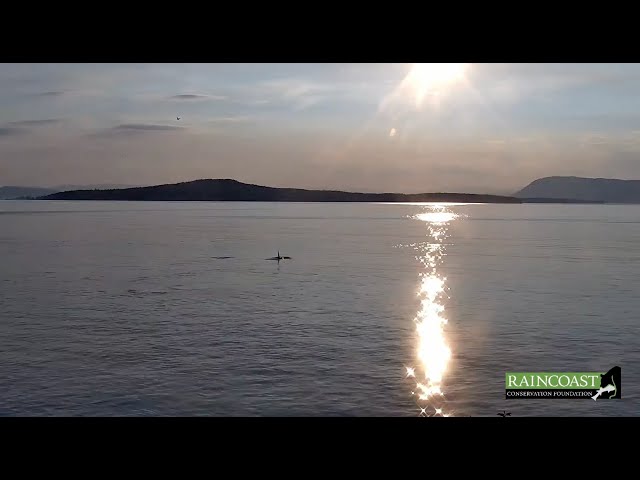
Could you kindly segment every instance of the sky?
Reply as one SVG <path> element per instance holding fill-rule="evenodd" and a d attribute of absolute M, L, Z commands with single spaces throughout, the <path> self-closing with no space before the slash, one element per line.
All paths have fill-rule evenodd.
<path fill-rule="evenodd" d="M 558 175 L 640 179 L 640 64 L 0 64 L 0 185 L 41 186 L 72 185 L 151 185 L 207 178 L 227 178 L 269 186 L 412 193 L 437 191 L 510 194 L 539 177 Z"/>

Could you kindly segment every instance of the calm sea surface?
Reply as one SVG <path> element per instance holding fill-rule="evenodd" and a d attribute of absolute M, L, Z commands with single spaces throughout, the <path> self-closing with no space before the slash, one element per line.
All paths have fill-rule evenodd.
<path fill-rule="evenodd" d="M 435 415 L 492 416 L 505 409 L 515 416 L 616 416 L 640 414 L 640 206 L 590 205 L 471 205 L 98 202 L 1 201 L 0 206 L 0 415 L 141 416 L 145 415 L 268 416 L 401 416 Z M 505 400 L 505 371 L 605 371 L 616 365 L 622 366 L 622 400 Z M 291 260 L 265 260 L 279 252 Z"/>

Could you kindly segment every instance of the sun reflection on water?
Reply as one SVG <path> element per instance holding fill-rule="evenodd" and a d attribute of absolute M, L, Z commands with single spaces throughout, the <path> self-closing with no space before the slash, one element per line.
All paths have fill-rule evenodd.
<path fill-rule="evenodd" d="M 444 242 L 448 235 L 448 225 L 458 216 L 443 205 L 429 205 L 427 211 L 411 217 L 427 224 L 427 241 L 410 245 L 419 252 L 416 258 L 422 265 L 424 269 L 420 274 L 420 284 L 417 294 L 421 299 L 421 307 L 415 318 L 417 339 L 416 355 L 417 366 L 406 367 L 407 377 L 415 379 L 416 385 L 412 395 L 416 395 L 421 416 L 451 416 L 453 412 L 445 412 L 445 398 L 443 390 L 443 380 L 452 354 L 445 335 L 445 327 L 447 320 L 444 314 L 445 309 L 442 298 L 446 296 L 446 278 L 441 276 L 438 271 L 438 266 L 446 254 Z"/>

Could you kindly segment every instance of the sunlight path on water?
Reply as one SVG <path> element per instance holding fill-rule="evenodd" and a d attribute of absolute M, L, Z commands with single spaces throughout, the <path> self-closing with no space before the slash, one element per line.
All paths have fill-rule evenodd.
<path fill-rule="evenodd" d="M 416 258 L 421 264 L 424 270 L 420 273 L 420 282 L 417 294 L 421 299 L 421 307 L 415 318 L 417 340 L 416 351 L 417 367 L 406 367 L 406 376 L 416 381 L 415 388 L 411 393 L 417 398 L 419 416 L 451 416 L 452 412 L 445 410 L 446 399 L 442 387 L 443 381 L 451 355 L 445 332 L 447 321 L 444 312 L 443 298 L 446 294 L 446 278 L 438 274 L 438 267 L 446 254 L 444 241 L 448 235 L 448 225 L 458 217 L 443 205 L 428 205 L 425 212 L 416 215 L 412 218 L 427 223 L 427 241 L 410 245 L 419 252 Z"/>

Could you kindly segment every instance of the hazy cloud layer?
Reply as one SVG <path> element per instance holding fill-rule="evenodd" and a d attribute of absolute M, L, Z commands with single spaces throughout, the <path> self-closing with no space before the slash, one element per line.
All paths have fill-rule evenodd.
<path fill-rule="evenodd" d="M 12 122 L 10 122 L 10 125 L 23 126 L 38 126 L 49 125 L 54 124 L 60 122 L 60 119 L 35 119 L 33 120 L 27 120 Z"/>
<path fill-rule="evenodd" d="M 50 91 L 46 92 L 43 92 L 36 95 L 38 95 L 44 97 L 54 97 L 59 96 L 64 94 L 66 92 L 58 91 Z"/>
<path fill-rule="evenodd" d="M 100 129 L 92 132 L 87 136 L 90 138 L 104 138 L 104 139 L 125 137 L 142 136 L 150 134 L 155 138 L 160 134 L 174 133 L 184 131 L 185 127 L 171 125 L 136 123 L 126 123 L 103 129 Z"/>
<path fill-rule="evenodd" d="M 216 95 L 190 94 L 178 94 L 180 95 L 175 95 L 169 98 L 176 100 L 184 100 L 188 101 L 199 100 L 223 100 L 227 97 Z"/>
<path fill-rule="evenodd" d="M 173 126 L 167 125 L 143 124 L 123 124 L 115 127 L 114 126 L 114 130 L 121 131 L 178 131 L 182 129 L 182 127 Z"/>
<path fill-rule="evenodd" d="M 434 190 L 510 193 L 539 176 L 557 175 L 640 177 L 640 64 L 470 64 L 461 80 L 433 87 L 428 76 L 416 84 L 405 81 L 412 65 L 398 64 L 4 64 L 0 76 L 0 183 L 45 186 L 55 184 L 149 184 L 203 178 L 232 177 L 244 181 L 280 186 L 416 192 Z M 424 98 L 419 105 L 415 99 L 421 90 Z"/>

